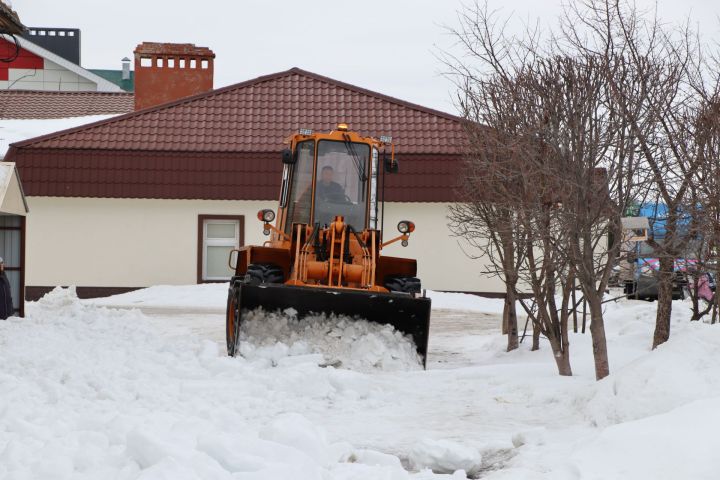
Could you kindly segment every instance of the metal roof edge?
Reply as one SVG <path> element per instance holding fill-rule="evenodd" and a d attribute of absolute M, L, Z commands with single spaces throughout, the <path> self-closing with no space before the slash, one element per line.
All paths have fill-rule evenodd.
<path fill-rule="evenodd" d="M 425 113 L 445 118 L 449 120 L 461 122 L 466 121 L 464 118 L 445 112 L 427 107 L 394 97 L 348 83 L 312 72 L 304 70 L 298 67 L 294 67 L 287 71 L 303 75 L 359 93 L 381 99 L 397 105 L 413 109 Z"/>

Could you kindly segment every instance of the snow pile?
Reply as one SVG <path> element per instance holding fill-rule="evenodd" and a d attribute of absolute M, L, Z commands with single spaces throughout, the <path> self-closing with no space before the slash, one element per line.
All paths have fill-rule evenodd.
<path fill-rule="evenodd" d="M 79 302 L 72 289 L 56 289 L 39 301 L 28 305 L 26 319 L 12 318 L 0 325 L 0 478 L 98 479 L 103 478 L 155 480 L 236 479 L 353 479 L 358 478 L 419 479 L 434 478 L 431 472 L 410 473 L 403 469 L 397 456 L 366 448 L 358 449 L 344 441 L 330 440 L 324 430 L 308 419 L 307 413 L 321 419 L 337 403 L 346 405 L 338 411 L 359 411 L 355 400 L 365 381 L 360 373 L 324 368 L 308 363 L 266 368 L 260 363 L 225 356 L 215 343 L 195 337 L 167 338 L 136 311 L 106 309 Z M 345 398 L 351 386 L 356 392 Z"/>
<path fill-rule="evenodd" d="M 605 426 L 634 420 L 666 412 L 700 398 L 720 396 L 720 358 L 717 353 L 720 349 L 720 328 L 697 322 L 688 322 L 682 325 L 676 325 L 669 341 L 650 353 L 639 358 L 595 386 L 595 392 L 588 402 L 586 412 L 593 424 Z M 628 325 L 629 331 L 634 327 Z"/>
<path fill-rule="evenodd" d="M 597 438 L 579 448 L 570 458 L 577 472 L 589 472 L 589 478 L 607 479 L 620 478 L 637 480 L 678 479 L 717 479 L 720 466 L 715 446 L 720 424 L 720 397 L 688 403 L 667 413 L 613 426 L 602 431 Z"/>
<path fill-rule="evenodd" d="M 213 309 L 225 312 L 228 293 L 228 283 L 209 283 L 194 285 L 159 285 L 133 291 L 108 297 L 88 300 L 87 303 L 108 306 L 124 306 L 154 308 L 160 308 L 167 307 L 176 309 L 181 308 L 192 308 Z"/>
<path fill-rule="evenodd" d="M 480 453 L 474 448 L 454 442 L 443 440 L 422 439 L 411 451 L 409 457 L 410 464 L 415 470 L 430 469 L 436 473 L 450 474 L 460 470 L 467 474 L 472 476 L 476 475 L 482 466 Z"/>
<path fill-rule="evenodd" d="M 686 478 L 711 480 L 716 478 L 720 463 L 711 448 L 720 428 L 720 361 L 720 326 L 689 321 L 688 304 L 674 301 L 670 340 L 651 351 L 656 303 L 622 301 L 606 305 L 606 323 L 612 375 L 599 382 L 578 376 L 566 379 L 566 384 L 576 383 L 575 387 L 559 393 L 567 398 L 554 400 L 561 407 L 550 422 L 539 422 L 542 426 L 521 430 L 513 436 L 514 456 L 503 469 L 482 477 L 490 479 L 531 478 L 553 480 L 558 478 L 619 479 L 648 480 Z M 582 373 L 591 363 L 589 336 L 573 335 L 571 340 L 574 370 Z"/>
<path fill-rule="evenodd" d="M 295 357 L 299 360 L 307 359 L 324 364 L 360 371 L 383 370 L 387 371 L 421 369 L 421 361 L 412 340 L 388 325 L 373 323 L 358 318 L 354 319 L 346 316 L 326 315 L 307 315 L 299 319 L 295 310 L 289 308 L 283 312 L 272 312 L 256 309 L 242 314 L 240 353 L 247 359 L 263 359 L 274 364 L 297 361 L 287 357 Z"/>
<path fill-rule="evenodd" d="M 674 302 L 671 340 L 654 351 L 650 349 L 656 304 L 624 301 L 605 307 L 611 377 L 595 382 L 590 334 L 571 334 L 573 377 L 559 377 L 544 339 L 539 352 L 531 352 L 527 341 L 517 351 L 505 352 L 496 316 L 436 311 L 429 370 L 407 369 L 409 342 L 398 352 L 397 333 L 341 318 L 317 318 L 305 325 L 291 314 L 252 313 L 244 334 L 248 358 L 224 356 L 224 314 L 215 314 L 205 326 L 178 336 L 172 315 L 145 316 L 136 311 L 107 309 L 79 301 L 71 290 L 57 290 L 27 308 L 29 318 L 0 321 L 0 478 L 237 479 L 348 479 L 373 478 L 422 480 L 436 478 L 464 478 L 468 474 L 488 480 L 527 479 L 716 479 L 720 462 L 712 450 L 720 425 L 720 326 L 688 321 L 687 303 Z M 433 369 L 440 355 L 461 357 L 443 369 Z M 469 329 L 472 322 L 495 324 L 495 330 Z M 353 369 L 319 367 L 335 360 Z M 332 343 L 344 337 L 355 339 L 350 344 Z M 317 350 L 333 351 L 334 358 L 326 358 Z M 193 313 L 183 313 L 184 321 L 194 321 Z"/>

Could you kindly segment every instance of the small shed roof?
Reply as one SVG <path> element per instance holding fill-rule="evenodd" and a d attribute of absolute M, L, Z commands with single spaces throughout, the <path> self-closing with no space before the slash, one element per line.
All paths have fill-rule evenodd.
<path fill-rule="evenodd" d="M 621 220 L 622 227 L 627 230 L 650 229 L 648 218 L 646 217 L 622 217 Z"/>
<path fill-rule="evenodd" d="M 0 162 L 0 214 L 7 214 L 25 216 L 29 211 L 23 190 L 15 163 L 9 162 Z"/>

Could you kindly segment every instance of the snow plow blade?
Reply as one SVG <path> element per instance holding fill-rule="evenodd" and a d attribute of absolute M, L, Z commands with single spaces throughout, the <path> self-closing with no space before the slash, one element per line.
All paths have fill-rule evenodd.
<path fill-rule="evenodd" d="M 228 309 L 228 349 L 231 356 L 237 348 L 230 352 L 231 343 L 230 334 L 235 339 L 239 338 L 239 326 L 242 321 L 242 311 L 260 308 L 269 311 L 280 311 L 291 308 L 297 311 L 299 317 L 309 314 L 335 314 L 361 318 L 371 322 L 390 325 L 400 332 L 410 336 L 425 368 L 427 354 L 430 318 L 431 302 L 430 298 L 415 298 L 403 295 L 356 290 L 275 285 L 250 285 L 239 282 L 231 287 Z M 230 323 L 231 309 L 235 311 L 240 321 L 231 327 Z M 230 307 L 234 296 L 239 307 Z"/>

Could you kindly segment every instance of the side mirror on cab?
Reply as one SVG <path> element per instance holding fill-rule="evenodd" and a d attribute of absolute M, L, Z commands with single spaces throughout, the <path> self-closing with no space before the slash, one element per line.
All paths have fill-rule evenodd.
<path fill-rule="evenodd" d="M 282 152 L 282 163 L 285 164 L 291 165 L 296 163 L 296 158 L 293 154 L 292 150 L 290 149 L 283 149 Z"/>
<path fill-rule="evenodd" d="M 386 155 L 385 154 L 383 160 L 385 171 L 386 173 L 395 174 L 393 173 L 398 173 L 399 169 L 399 164 L 397 159 L 394 159 L 390 158 Z"/>
<path fill-rule="evenodd" d="M 229 253 L 228 265 L 232 271 L 236 270 L 239 254 L 239 250 L 235 249 L 234 249 Z"/>

